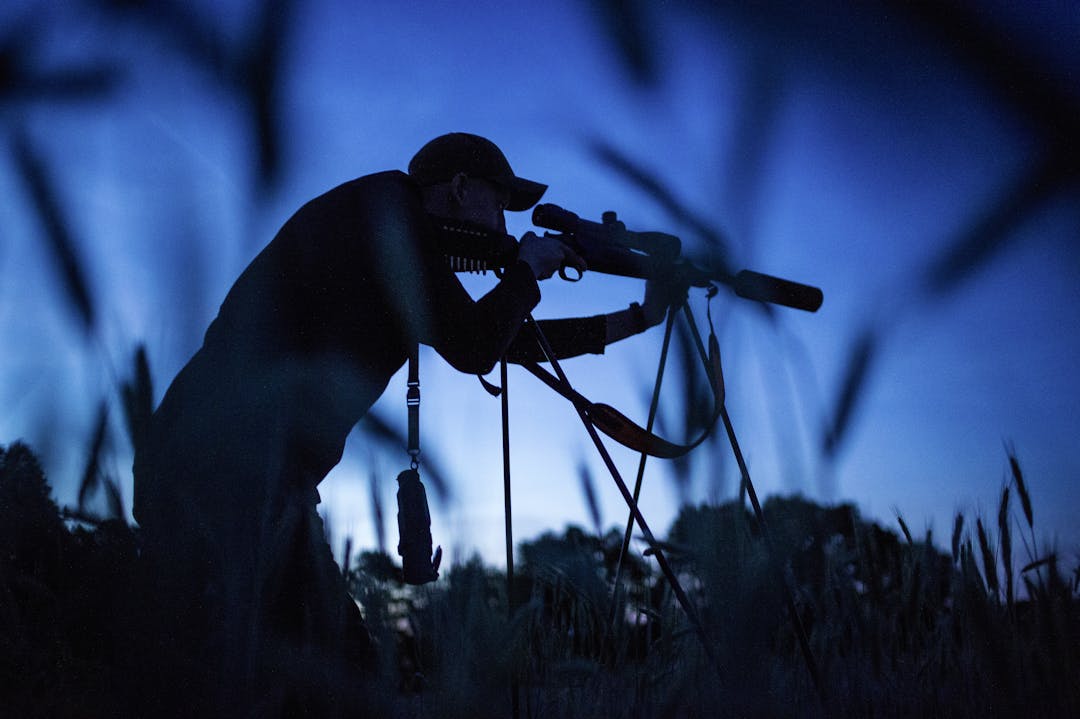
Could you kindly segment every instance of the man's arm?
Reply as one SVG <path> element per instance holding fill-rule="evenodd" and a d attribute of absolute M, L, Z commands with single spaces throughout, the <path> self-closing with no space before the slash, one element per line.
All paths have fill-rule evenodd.
<path fill-rule="evenodd" d="M 421 341 L 432 346 L 454 368 L 466 373 L 487 374 L 508 349 L 526 318 L 541 297 L 535 279 L 527 263 L 520 262 L 508 269 L 499 284 L 475 302 L 440 258 L 429 265 L 429 304 L 432 320 L 429 333 L 420 337 Z"/>
<path fill-rule="evenodd" d="M 663 310 L 660 311 L 658 320 L 650 322 L 651 317 L 647 317 L 645 309 L 639 303 L 632 303 L 628 308 L 607 314 L 605 318 L 605 343 L 610 344 L 621 340 L 639 333 L 659 323 L 663 318 Z"/>
<path fill-rule="evenodd" d="M 526 318 L 540 298 L 537 281 L 551 277 L 563 264 L 584 271 L 585 265 L 570 248 L 556 240 L 527 233 L 521 240 L 517 263 L 507 269 L 498 285 L 478 300 L 473 301 L 454 274 L 436 253 L 427 255 L 427 274 L 431 278 L 428 293 L 434 329 L 424 341 L 432 345 L 456 369 L 465 372 L 484 374 L 491 370 L 498 359 L 508 353 Z M 573 321 L 554 330 L 558 347 L 580 347 L 579 335 L 592 336 L 581 349 L 574 350 L 573 354 L 602 351 L 604 336 L 596 331 L 600 327 L 595 318 L 582 324 Z M 539 349 L 534 339 L 529 346 Z"/>
<path fill-rule="evenodd" d="M 647 281 L 642 304 L 633 303 L 626 309 L 606 315 L 606 343 L 611 344 L 655 326 L 663 322 L 670 306 L 677 308 L 686 302 L 688 287 L 678 282 L 663 278 Z"/>
<path fill-rule="evenodd" d="M 640 333 L 663 322 L 669 306 L 682 304 L 686 296 L 686 287 L 659 280 L 647 282 L 643 304 L 633 303 L 627 308 L 603 315 L 589 317 L 543 320 L 537 322 L 559 360 L 586 354 L 601 354 L 606 346 Z M 526 326 L 514 339 L 507 351 L 507 360 L 517 363 L 546 361 L 533 330 Z"/>

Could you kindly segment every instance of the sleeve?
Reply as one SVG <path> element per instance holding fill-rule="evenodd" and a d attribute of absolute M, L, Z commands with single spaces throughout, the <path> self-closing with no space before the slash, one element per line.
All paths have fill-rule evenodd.
<path fill-rule="evenodd" d="M 586 354 L 602 354 L 605 348 L 606 320 L 604 314 L 591 317 L 543 320 L 538 321 L 539 326 L 555 354 L 557 359 L 564 359 Z M 516 363 L 537 362 L 546 361 L 534 328 L 525 325 L 514 339 L 506 353 L 508 361 Z"/>
<path fill-rule="evenodd" d="M 428 257 L 427 266 L 430 320 L 426 335 L 421 335 L 421 341 L 434 347 L 444 359 L 459 371 L 485 375 L 507 351 L 530 312 L 541 299 L 536 280 L 527 264 L 520 262 L 507 270 L 499 284 L 478 300 L 473 300 L 441 257 L 436 255 Z"/>
<path fill-rule="evenodd" d="M 480 299 L 474 302 L 441 257 L 436 257 L 437 266 L 428 268 L 428 274 L 436 280 L 429 296 L 435 299 L 433 310 L 435 332 L 424 341 L 432 346 L 457 370 L 469 373 L 488 374 L 504 353 L 509 361 L 517 363 L 546 361 L 533 327 L 525 325 L 525 319 L 540 300 L 539 288 L 531 269 L 522 261 L 508 269 L 499 284 Z M 538 324 L 559 360 L 588 353 L 601 354 L 605 349 L 606 319 L 602 314 L 594 317 L 542 320 Z"/>

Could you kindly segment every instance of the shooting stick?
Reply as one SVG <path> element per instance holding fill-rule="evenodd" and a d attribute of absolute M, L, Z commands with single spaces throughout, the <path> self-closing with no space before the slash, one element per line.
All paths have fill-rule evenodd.
<path fill-rule="evenodd" d="M 740 496 L 747 491 L 766 544 L 769 563 L 784 591 L 788 610 L 806 664 L 822 704 L 826 699 L 813 655 L 781 559 L 777 554 L 724 403 L 724 389 L 718 342 L 711 331 L 706 352 L 688 303 L 681 306 L 714 392 L 714 413 L 701 437 L 685 445 L 672 444 L 652 433 L 674 320 L 679 307 L 669 307 L 663 345 L 646 427 L 641 428 L 607 405 L 592 403 L 572 388 L 540 327 L 531 315 L 527 316 L 544 354 L 555 372 L 555 376 L 532 361 L 521 365 L 572 403 L 630 510 L 617 566 L 612 599 L 613 612 L 634 523 L 638 524 L 675 596 L 701 639 L 705 652 L 719 672 L 720 666 L 697 614 L 637 505 L 648 455 L 670 458 L 684 455 L 709 437 L 717 419 L 722 420 L 741 474 Z M 593 268 L 604 273 L 649 279 L 674 271 L 691 286 L 708 287 L 708 298 L 714 297 L 717 282 L 727 285 L 740 297 L 815 312 L 824 300 L 818 288 L 747 270 L 731 275 L 725 272 L 711 272 L 679 259 L 679 238 L 661 233 L 629 232 L 613 213 L 605 213 L 603 223 L 590 222 L 554 205 L 541 205 L 534 210 L 533 223 L 563 233 L 555 237 L 575 248 Z M 439 218 L 442 241 L 441 250 L 455 271 L 482 271 L 506 267 L 516 256 L 516 241 L 511 237 Z M 508 602 L 511 614 L 514 610 L 509 444 L 506 358 L 501 363 Z M 597 427 L 621 444 L 642 451 L 633 494 L 627 488 L 597 432 Z M 518 716 L 517 682 L 512 682 L 514 689 L 514 717 Z M 500 393 L 480 376 L 481 382 L 493 396 Z"/>
<path fill-rule="evenodd" d="M 722 402 L 719 411 L 740 472 L 742 485 L 749 497 L 766 544 L 767 555 L 776 580 L 783 588 L 788 613 L 799 642 L 801 651 L 821 703 L 825 704 L 826 696 L 812 650 L 795 604 L 792 589 L 788 583 L 784 566 L 772 540 L 759 500 L 725 406 Z M 688 304 L 684 304 L 683 309 L 699 354 L 704 362 L 709 366 L 710 358 L 702 341 Z M 715 361 L 719 367 L 718 352 Z"/>
<path fill-rule="evenodd" d="M 511 499 L 509 432 L 509 407 L 507 362 L 504 356 L 500 361 L 502 437 L 504 484 L 504 504 L 506 559 L 506 584 L 508 604 L 508 620 L 512 622 L 516 606 L 513 590 L 513 580 L 514 574 Z M 512 718 L 516 719 L 520 716 L 519 699 L 519 688 L 516 676 L 512 672 L 511 684 Z"/>
<path fill-rule="evenodd" d="M 530 314 L 528 321 L 532 324 L 543 352 L 555 371 L 557 378 L 532 363 L 523 366 L 573 403 L 585 428 L 629 508 L 630 515 L 619 558 L 614 591 L 617 591 L 624 556 L 627 551 L 633 524 L 637 523 L 672 590 L 702 642 L 704 650 L 718 672 L 722 670 L 695 609 L 676 576 L 648 525 L 638 505 L 647 451 L 642 452 L 633 494 L 628 489 L 598 433 L 588 410 L 593 406 L 572 388 L 542 330 Z M 775 577 L 782 588 L 789 617 L 798 639 L 803 657 L 820 700 L 824 706 L 826 696 L 814 657 L 780 558 L 772 541 L 757 494 L 750 476 L 724 402 L 724 387 L 718 347 L 714 335 L 710 335 L 710 348 L 706 350 L 689 305 L 684 303 L 682 308 L 697 349 L 712 382 L 719 416 L 722 421 L 740 471 L 742 487 L 748 494 L 765 542 L 770 564 Z M 677 307 L 671 307 L 669 311 L 665 328 L 665 335 L 645 433 L 651 434 L 657 411 L 660 390 Z M 687 448 L 698 445 L 700 440 Z"/>
<path fill-rule="evenodd" d="M 712 649 L 696 610 L 671 567 L 639 508 L 635 499 L 627 487 L 598 433 L 582 401 L 573 401 L 574 405 L 585 428 L 629 508 L 632 516 L 637 522 L 646 540 L 653 549 L 657 562 L 689 620 L 700 637 L 706 654 L 719 673 L 721 670 L 719 661 Z M 570 384 L 542 330 L 530 314 L 527 321 L 532 324 L 543 352 L 555 371 L 558 378 L 557 383 L 570 395 L 576 395 Z M 534 364 L 526 364 L 526 368 L 551 386 L 555 379 Z"/>
<path fill-rule="evenodd" d="M 652 432 L 654 426 L 658 408 L 663 376 L 677 307 L 670 307 L 667 314 L 664 337 L 646 425 L 646 432 Z M 621 579 L 624 558 L 628 550 L 634 524 L 634 517 L 632 512 L 628 518 L 627 524 L 618 559 L 612 594 L 612 621 L 615 622 L 616 598 Z M 643 450 L 640 457 L 633 494 L 633 499 L 635 503 L 639 500 L 648 453 Z"/>

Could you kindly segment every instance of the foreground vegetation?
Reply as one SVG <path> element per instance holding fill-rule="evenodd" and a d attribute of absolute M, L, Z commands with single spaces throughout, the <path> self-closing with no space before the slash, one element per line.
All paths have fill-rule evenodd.
<path fill-rule="evenodd" d="M 695 632 L 647 555 L 631 554 L 614 585 L 621 534 L 597 536 L 573 527 L 521 544 L 511 598 L 502 572 L 474 560 L 446 571 L 442 580 L 421 590 L 401 584 L 399 567 L 384 553 L 362 553 L 348 569 L 349 584 L 381 649 L 379 675 L 358 695 L 357 716 L 443 717 L 511 716 L 513 685 L 521 717 L 844 716 L 1078 716 L 1080 708 L 1080 566 L 1067 570 L 1057 555 L 1037 545 L 1031 506 L 1019 464 L 1011 457 L 1014 472 L 994 523 L 957 516 L 949 555 L 935 548 L 931 535 L 915 539 L 899 517 L 899 534 L 862 520 L 853 506 L 822 507 L 799 498 L 771 499 L 765 506 L 766 521 L 810 643 L 821 684 L 816 688 L 786 610 L 783 587 L 772 572 L 759 525 L 738 503 L 684 508 L 668 534 L 664 548 L 700 615 L 703 633 Z M 7 716 L 112 716 L 129 690 L 130 616 L 139 595 L 137 530 L 118 519 L 91 521 L 60 512 L 33 453 L 18 442 L 0 453 L 0 685 Z"/>

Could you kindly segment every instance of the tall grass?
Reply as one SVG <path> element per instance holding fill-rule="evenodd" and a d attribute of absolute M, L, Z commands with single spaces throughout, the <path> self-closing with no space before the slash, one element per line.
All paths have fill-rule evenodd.
<path fill-rule="evenodd" d="M 794 497 L 769 499 L 764 511 L 819 663 L 828 700 L 818 703 L 753 516 L 738 503 L 684 508 L 664 540 L 671 562 L 699 609 L 719 672 L 646 555 L 625 558 L 617 592 L 612 592 L 622 535 L 614 528 L 602 536 L 574 527 L 521 543 L 514 585 L 516 611 L 510 616 L 503 573 L 475 559 L 450 568 L 439 582 L 420 589 L 402 584 L 399 566 L 384 552 L 362 552 L 346 570 L 350 590 L 361 605 L 379 652 L 379 667 L 366 685 L 348 687 L 355 716 L 500 717 L 509 715 L 511 679 L 518 685 L 524 717 L 771 716 L 1075 716 L 1080 709 L 1080 566 L 1065 571 L 1055 553 L 1032 558 L 1018 573 L 1024 589 L 1015 593 L 990 577 L 1016 571 L 977 516 L 974 534 L 958 515 L 951 557 L 925 541 L 862 520 L 852 505 L 825 507 Z M 130 622 L 144 593 L 137 570 L 138 531 L 117 520 L 64 522 L 34 456 L 25 445 L 15 444 L 0 452 L 0 672 L 4 705 L 21 716 L 124 716 L 134 692 L 131 646 L 148 646 L 140 633 L 170 631 Z M 998 513 L 998 531 L 1012 522 L 1007 490 Z"/>
<path fill-rule="evenodd" d="M 773 499 L 766 504 L 766 514 L 797 590 L 797 602 L 823 670 L 829 699 L 824 707 L 817 702 L 751 514 L 734 503 L 685 508 L 669 532 L 666 549 L 698 605 L 722 667 L 718 676 L 660 577 L 639 556 L 624 580 L 613 612 L 606 606 L 614 573 L 609 549 L 621 541 L 614 531 L 602 537 L 574 528 L 521 545 L 522 569 L 515 586 L 528 597 L 508 623 L 500 577 L 477 562 L 452 569 L 446 582 L 400 605 L 425 641 L 394 644 L 423 658 L 405 660 L 404 666 L 424 665 L 433 706 L 410 705 L 417 716 L 470 716 L 470 707 L 483 706 L 495 717 L 508 714 L 509 671 L 517 675 L 530 716 L 1007 716 L 1031 711 L 1048 716 L 1073 715 L 1080 707 L 1077 679 L 1080 596 L 1052 557 L 1026 569 L 1028 591 L 1010 603 L 1008 588 L 988 578 L 994 573 L 1010 574 L 1005 552 L 995 552 L 981 517 L 967 533 L 961 517 L 956 524 L 956 560 L 906 533 L 903 541 L 893 532 L 860 520 L 854 506 L 822 507 L 798 498 Z M 1009 517 L 1007 498 L 999 515 Z"/>

